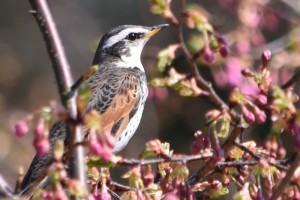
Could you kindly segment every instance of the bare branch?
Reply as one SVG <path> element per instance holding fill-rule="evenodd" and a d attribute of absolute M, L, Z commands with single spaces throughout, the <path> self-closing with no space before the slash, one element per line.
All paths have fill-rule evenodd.
<path fill-rule="evenodd" d="M 77 96 L 74 96 L 68 100 L 65 96 L 66 92 L 69 91 L 73 83 L 73 79 L 70 71 L 70 67 L 66 58 L 63 46 L 61 42 L 60 38 L 50 11 L 47 4 L 46 0 L 29 0 L 32 8 L 31 12 L 35 18 L 38 25 L 40 29 L 47 47 L 48 53 L 51 60 L 58 86 L 61 100 L 63 104 L 68 111 L 71 118 L 73 119 L 77 119 L 77 108 L 75 98 Z M 73 147 L 76 142 L 81 142 L 83 138 L 81 131 L 81 126 L 77 124 L 73 124 L 69 123 L 67 130 L 67 139 L 68 145 L 71 151 L 69 166 L 70 177 L 79 180 L 86 189 L 86 179 L 84 153 L 84 147 L 80 146 Z"/>
<path fill-rule="evenodd" d="M 128 166 L 137 165 L 143 165 L 156 164 L 170 162 L 181 162 L 185 163 L 193 161 L 200 160 L 212 157 L 213 154 L 211 153 L 202 153 L 204 154 L 192 155 L 188 156 L 184 155 L 178 155 L 170 157 L 153 159 L 144 160 L 130 159 L 124 159 L 118 162 L 117 164 L 122 165 L 130 165 Z"/>
<path fill-rule="evenodd" d="M 241 144 L 237 142 L 235 142 L 235 145 L 244 151 L 248 153 L 258 161 L 261 159 L 265 159 L 269 164 L 276 167 L 281 170 L 288 171 L 289 169 L 289 168 L 284 166 L 277 162 L 273 160 L 268 159 L 270 158 L 265 158 L 254 152 L 253 152 L 249 149 Z"/>
<path fill-rule="evenodd" d="M 300 81 L 300 72 L 297 72 L 297 73 L 293 75 L 293 77 L 284 84 L 282 85 L 282 89 L 286 89 L 293 85 L 294 84 Z"/>
<path fill-rule="evenodd" d="M 107 185 L 111 190 L 116 191 L 136 191 L 136 188 L 134 188 L 118 183 L 113 181 L 109 181 L 108 185 Z"/>

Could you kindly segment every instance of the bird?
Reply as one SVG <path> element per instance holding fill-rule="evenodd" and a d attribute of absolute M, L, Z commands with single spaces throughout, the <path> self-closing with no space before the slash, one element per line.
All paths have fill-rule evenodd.
<path fill-rule="evenodd" d="M 142 51 L 145 45 L 150 38 L 157 33 L 168 26 L 168 24 L 154 25 L 156 26 L 123 25 L 113 28 L 103 35 L 97 49 L 91 66 L 98 65 L 98 71 L 91 76 L 87 81 L 92 92 L 92 96 L 85 111 L 92 110 L 97 110 L 101 115 L 101 124 L 105 131 L 109 131 L 114 137 L 116 142 L 112 153 L 119 153 L 127 144 L 136 131 L 139 125 L 148 93 L 147 82 L 145 71 L 140 59 Z M 47 177 L 47 169 L 55 160 L 51 150 L 41 157 L 36 155 L 32 161 L 30 166 L 21 183 L 20 188 L 20 195 L 31 195 L 35 188 L 40 187 Z M 60 121 L 53 125 L 49 133 L 49 140 L 52 148 L 57 140 L 66 140 L 66 121 Z"/>

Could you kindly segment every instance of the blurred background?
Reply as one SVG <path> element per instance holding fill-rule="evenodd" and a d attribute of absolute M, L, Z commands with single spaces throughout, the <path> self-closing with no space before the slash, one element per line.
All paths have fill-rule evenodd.
<path fill-rule="evenodd" d="M 14 138 L 14 124 L 27 114 L 45 105 L 49 105 L 50 101 L 59 101 L 58 92 L 51 66 L 41 34 L 34 19 L 29 13 L 30 6 L 27 1 L 9 0 L 11 1 L 0 1 L 0 142 L 0 173 L 12 184 L 16 181 L 18 168 L 22 166 L 27 169 L 34 155 L 34 150 L 32 146 L 32 133 L 22 138 Z M 232 80 L 227 79 L 227 73 L 235 73 L 241 66 L 256 67 L 262 50 L 266 44 L 271 44 L 271 51 L 277 51 L 278 56 L 273 68 L 277 75 L 278 83 L 284 82 L 299 65 L 298 46 L 300 34 L 294 34 L 293 39 L 296 45 L 295 55 L 285 51 L 289 42 L 291 31 L 298 31 L 300 7 L 298 0 L 265 1 L 245 0 L 239 2 L 232 0 L 203 0 L 201 1 L 187 1 L 187 3 L 195 3 L 207 10 L 206 16 L 212 23 L 217 31 L 227 37 L 232 48 L 232 55 L 244 59 L 217 62 L 217 67 L 211 70 L 205 66 L 201 68 L 206 78 L 214 82 L 217 91 L 225 99 L 232 88 L 244 83 L 239 82 L 239 74 Z M 133 0 L 111 1 L 87 0 L 83 1 L 51 0 L 49 4 L 62 40 L 75 79 L 85 72 L 91 64 L 95 50 L 102 35 L 109 29 L 122 24 L 154 25 L 167 22 L 162 18 L 150 12 L 150 5 L 149 1 Z M 182 97 L 172 90 L 166 89 L 150 89 L 150 95 L 138 131 L 121 154 L 128 158 L 135 157 L 141 152 L 145 143 L 151 139 L 159 138 L 163 141 L 168 141 L 176 153 L 189 153 L 195 131 L 203 128 L 205 112 L 215 106 L 204 98 Z M 157 76 L 156 63 L 157 52 L 168 45 L 176 42 L 176 36 L 172 26 L 151 39 L 146 46 L 142 56 L 142 60 L 149 80 Z M 268 127 L 256 126 L 254 135 L 258 135 L 261 141 L 267 133 Z M 176 67 L 180 66 L 179 71 L 184 71 L 185 63 L 178 62 Z M 174 1 L 173 6 L 176 14 L 178 7 L 178 1 Z M 227 64 L 236 60 L 238 67 Z M 281 70 L 284 65 L 286 70 Z M 279 42 L 273 45 L 273 41 Z"/>

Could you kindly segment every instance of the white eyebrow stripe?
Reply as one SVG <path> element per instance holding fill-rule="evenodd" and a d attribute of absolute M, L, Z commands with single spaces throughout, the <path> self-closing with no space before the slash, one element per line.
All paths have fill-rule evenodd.
<path fill-rule="evenodd" d="M 116 35 L 110 37 L 105 43 L 103 47 L 104 48 L 110 47 L 112 46 L 119 41 L 125 38 L 128 34 L 132 32 L 137 33 L 144 33 L 146 32 L 145 29 L 136 27 L 134 28 L 127 28 L 123 30 Z"/>

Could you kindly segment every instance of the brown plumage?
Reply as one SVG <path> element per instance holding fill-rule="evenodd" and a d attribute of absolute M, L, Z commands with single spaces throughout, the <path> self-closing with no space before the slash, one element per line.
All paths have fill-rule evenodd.
<path fill-rule="evenodd" d="M 116 140 L 116 145 L 112 152 L 116 153 L 120 151 L 125 147 L 132 136 L 135 132 L 139 124 L 142 114 L 145 102 L 148 94 L 146 76 L 142 65 L 140 61 L 140 55 L 145 44 L 149 38 L 168 25 L 162 25 L 151 27 L 125 25 L 114 28 L 104 35 L 101 40 L 98 47 L 94 58 L 93 65 L 99 65 L 99 71 L 86 81 L 92 90 L 93 96 L 88 105 L 86 112 L 94 108 L 102 115 L 101 120 L 102 127 L 107 131 L 114 135 Z M 47 185 L 47 179 L 46 177 L 48 168 L 54 160 L 51 149 L 45 156 L 41 157 L 35 156 L 21 184 L 21 195 L 31 195 L 32 191 L 37 187 L 43 187 Z M 52 148 L 57 140 L 66 140 L 66 123 L 63 121 L 57 123 L 51 128 L 49 136 L 51 146 Z"/>

